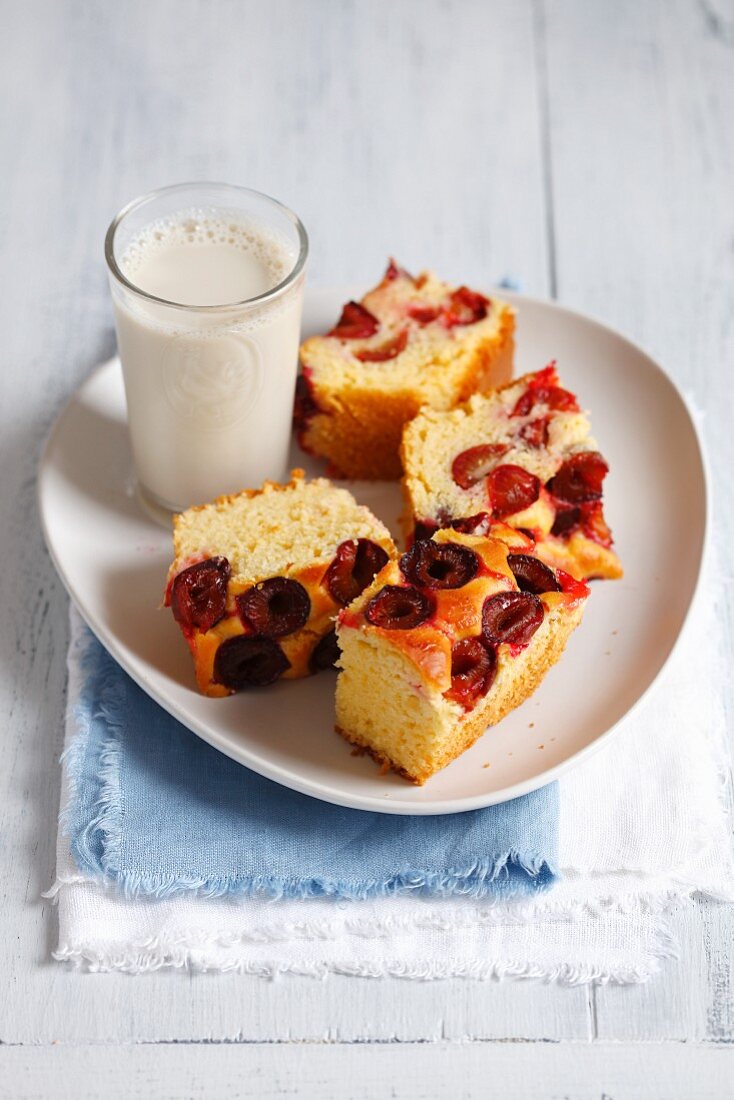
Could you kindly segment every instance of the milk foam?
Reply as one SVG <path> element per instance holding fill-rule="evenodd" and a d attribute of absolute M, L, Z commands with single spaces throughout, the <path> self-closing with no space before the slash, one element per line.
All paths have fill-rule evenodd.
<path fill-rule="evenodd" d="M 209 306 L 235 304 L 265 293 L 282 283 L 297 262 L 294 250 L 274 233 L 252 225 L 225 211 L 210 212 L 192 209 L 152 223 L 141 230 L 128 243 L 120 260 L 120 268 L 131 283 L 147 293 L 178 304 Z"/>

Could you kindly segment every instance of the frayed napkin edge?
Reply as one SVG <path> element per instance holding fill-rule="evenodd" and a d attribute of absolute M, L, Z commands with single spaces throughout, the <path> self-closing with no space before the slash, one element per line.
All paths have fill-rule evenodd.
<path fill-rule="evenodd" d="M 238 958 L 216 963 L 207 961 L 205 945 L 201 951 L 159 936 L 139 946 L 131 945 L 125 948 L 96 950 L 92 947 L 67 945 L 54 952 L 54 958 L 90 973 L 117 971 L 138 974 L 153 972 L 166 967 L 201 972 L 248 974 L 273 980 L 287 975 L 326 979 L 330 974 L 374 979 L 395 978 L 417 981 L 460 979 L 480 981 L 533 980 L 574 986 L 592 983 L 625 985 L 644 983 L 659 972 L 662 960 L 676 957 L 676 946 L 670 930 L 660 927 L 656 932 L 656 942 L 645 965 L 597 967 L 586 964 L 566 964 L 550 967 L 512 959 L 460 964 L 450 961 L 425 960 L 408 963 L 400 959 L 389 959 L 379 963 L 372 961 L 346 961 L 283 963 L 276 960 L 256 961 Z"/>

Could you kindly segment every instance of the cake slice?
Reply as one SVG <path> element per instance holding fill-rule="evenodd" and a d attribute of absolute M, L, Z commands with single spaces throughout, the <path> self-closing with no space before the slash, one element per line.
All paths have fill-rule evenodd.
<path fill-rule="evenodd" d="M 404 470 L 405 526 L 417 538 L 426 537 L 439 528 L 450 526 L 480 534 L 496 518 L 533 536 L 536 555 L 549 565 L 560 567 L 579 579 L 621 577 L 622 570 L 603 511 L 603 481 L 609 469 L 590 433 L 590 423 L 574 395 L 562 386 L 554 362 L 544 369 L 525 376 L 489 394 L 473 396 L 461 406 L 449 412 L 425 409 L 405 429 L 401 451 Z"/>
<path fill-rule="evenodd" d="M 337 324 L 328 334 L 307 339 L 301 347 L 302 372 L 298 381 L 294 419 L 301 448 L 328 460 L 330 470 L 340 476 L 365 479 L 398 479 L 402 473 L 399 451 L 403 427 L 424 404 L 436 409 L 449 409 L 472 394 L 508 382 L 512 373 L 514 312 L 509 305 L 463 286 L 452 287 L 427 272 L 414 278 L 391 262 L 382 281 L 359 302 L 348 301 Z"/>
<path fill-rule="evenodd" d="M 218 498 L 212 503 L 190 509 L 174 517 L 174 561 L 170 567 L 165 602 L 170 607 L 192 652 L 199 691 L 209 696 L 224 696 L 240 690 L 270 684 L 279 679 L 299 678 L 333 665 L 338 654 L 334 629 L 335 615 L 362 591 L 396 551 L 387 528 L 345 490 L 322 478 L 307 482 L 302 470 L 294 470 L 289 484 L 266 483 L 261 489 Z"/>
<path fill-rule="evenodd" d="M 336 697 L 337 730 L 341 735 L 405 777 L 420 785 L 472 745 L 488 726 L 496 724 L 535 690 L 550 667 L 558 660 L 571 633 L 580 621 L 589 589 L 561 570 L 549 567 L 532 555 L 533 540 L 499 523 L 485 536 L 474 536 L 451 530 L 439 530 L 431 540 L 419 541 L 397 561 L 388 562 L 364 593 L 339 615 L 337 630 L 341 652 Z"/>

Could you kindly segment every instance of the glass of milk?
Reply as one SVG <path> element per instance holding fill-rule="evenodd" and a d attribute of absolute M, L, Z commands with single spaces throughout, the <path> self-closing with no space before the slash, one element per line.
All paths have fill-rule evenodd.
<path fill-rule="evenodd" d="M 222 184 L 196 183 L 167 187 L 137 199 L 123 209 L 107 230 L 105 248 L 126 397 L 133 456 L 142 502 L 159 517 L 229 492 L 259 486 L 264 479 L 281 480 L 286 472 L 298 354 L 307 235 L 299 219 L 282 204 L 254 190 Z"/>

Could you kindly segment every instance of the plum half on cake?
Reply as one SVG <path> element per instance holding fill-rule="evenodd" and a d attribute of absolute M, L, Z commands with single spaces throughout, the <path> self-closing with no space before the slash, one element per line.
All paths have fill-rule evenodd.
<path fill-rule="evenodd" d="M 553 362 L 547 368 L 525 376 L 486 395 L 475 395 L 458 408 L 445 412 L 425 408 L 405 429 L 401 451 L 404 468 L 403 488 L 406 507 L 406 529 L 417 538 L 427 537 L 438 528 L 453 526 L 465 532 L 481 533 L 497 518 L 533 537 L 537 557 L 582 579 L 621 577 L 622 571 L 603 512 L 603 482 L 609 468 L 590 433 L 590 423 L 574 395 L 562 386 Z"/>
<path fill-rule="evenodd" d="M 369 479 L 398 479 L 402 473 L 399 451 L 403 427 L 424 405 L 447 410 L 476 392 L 506 383 L 512 376 L 514 310 L 505 303 L 462 286 L 452 287 L 426 272 L 414 278 L 391 261 L 383 280 L 359 302 L 348 301 L 337 324 L 325 335 L 308 338 L 301 347 L 302 372 L 298 380 L 294 418 L 299 441 L 305 451 L 328 459 L 331 471 L 342 477 Z"/>
<path fill-rule="evenodd" d="M 337 632 L 341 652 L 336 697 L 337 729 L 345 738 L 419 785 L 473 744 L 489 725 L 494 725 L 529 696 L 561 654 L 572 631 L 579 624 L 589 589 L 584 583 L 532 556 L 533 540 L 504 524 L 495 524 L 487 536 L 471 536 L 450 529 L 438 531 L 430 540 L 417 541 L 398 561 L 390 561 L 357 600 L 339 614 Z"/>
<path fill-rule="evenodd" d="M 186 511 L 174 517 L 174 561 L 170 567 L 165 602 L 170 607 L 192 652 L 199 691 L 209 696 L 222 696 L 282 679 L 299 678 L 333 665 L 338 655 L 334 627 L 335 615 L 362 591 L 396 551 L 387 528 L 345 490 L 323 479 L 306 481 L 302 470 L 294 470 L 289 484 L 266 483 L 261 489 L 244 491 Z"/>

